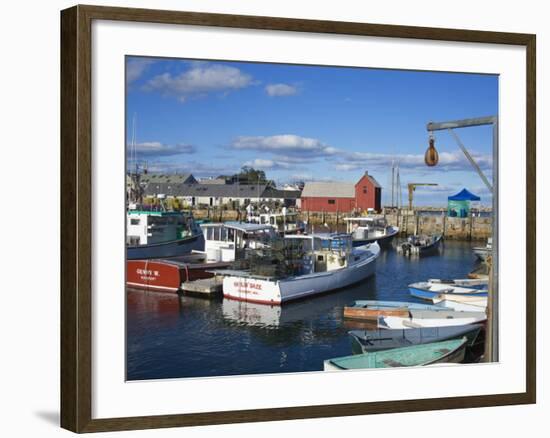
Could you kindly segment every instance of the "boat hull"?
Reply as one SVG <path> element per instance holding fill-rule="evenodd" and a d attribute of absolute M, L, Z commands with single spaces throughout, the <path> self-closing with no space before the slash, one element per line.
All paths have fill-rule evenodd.
<path fill-rule="evenodd" d="M 428 245 L 422 246 L 415 246 L 409 242 L 405 242 L 401 244 L 397 247 L 398 252 L 406 256 L 420 256 L 418 257 L 434 255 L 439 253 L 440 245 L 442 241 L 442 237 L 440 234 L 434 242 Z"/>
<path fill-rule="evenodd" d="M 480 298 L 483 297 L 487 297 L 487 292 L 482 291 L 469 293 L 450 293 L 446 294 L 440 291 L 432 291 L 414 287 L 409 287 L 409 292 L 411 296 L 425 300 L 431 301 L 441 295 L 451 295 L 455 297 L 468 296 L 472 296 Z"/>
<path fill-rule="evenodd" d="M 482 327 L 479 323 L 466 326 L 457 326 L 411 329 L 403 329 L 353 330 L 349 332 L 351 340 L 353 354 L 361 354 L 369 352 L 373 352 L 424 344 L 466 337 L 468 346 L 472 345 L 476 342 Z"/>
<path fill-rule="evenodd" d="M 348 267 L 328 272 L 323 272 L 276 280 L 265 279 L 257 277 L 234 276 L 230 275 L 223 278 L 223 293 L 226 298 L 272 305 L 277 305 L 287 302 L 339 289 L 359 282 L 375 274 L 376 260 L 379 254 L 379 247 L 376 251 L 370 255 Z"/>
<path fill-rule="evenodd" d="M 149 259 L 156 258 L 167 258 L 180 256 L 191 253 L 191 251 L 196 250 L 200 251 L 204 250 L 204 238 L 202 234 L 197 234 L 197 235 L 187 238 L 163 243 L 146 245 L 127 246 L 127 260 Z"/>
<path fill-rule="evenodd" d="M 213 277 L 215 274 L 209 271 L 215 269 L 223 269 L 229 266 L 229 263 L 217 263 L 191 262 L 179 261 L 176 259 L 169 260 L 155 259 L 148 259 L 144 260 L 127 260 L 126 285 L 132 288 L 145 290 L 154 292 L 177 293 L 181 288 L 183 282 Z"/>
<path fill-rule="evenodd" d="M 365 239 L 353 240 L 353 247 L 357 247 L 370 244 L 376 242 L 378 243 L 381 248 L 389 248 L 392 246 L 394 239 L 397 235 L 399 231 L 398 229 L 394 229 L 391 233 L 381 237 L 377 237 L 369 238 Z"/>
<path fill-rule="evenodd" d="M 411 311 L 411 316 L 407 318 L 394 316 L 380 317 L 378 320 L 378 327 L 386 329 L 404 329 L 417 328 L 440 327 L 456 326 L 480 323 L 486 321 L 486 315 L 484 311 L 476 312 L 459 312 L 451 311 L 446 315 L 431 315 L 428 317 L 420 311 Z"/>
<path fill-rule="evenodd" d="M 464 336 L 463 338 L 425 344 L 416 345 L 377 352 L 371 352 L 339 358 L 331 359 L 324 361 L 324 371 L 337 371 L 353 369 L 384 368 L 415 366 L 424 366 L 442 363 L 459 363 L 463 361 L 465 356 L 465 349 L 467 344 L 467 340 Z"/>
<path fill-rule="evenodd" d="M 351 319 L 377 321 L 379 316 L 408 316 L 409 310 L 437 310 L 443 307 L 435 304 L 421 304 L 409 302 L 393 301 L 361 300 L 355 302 L 353 305 L 344 307 L 343 315 L 345 319 Z"/>

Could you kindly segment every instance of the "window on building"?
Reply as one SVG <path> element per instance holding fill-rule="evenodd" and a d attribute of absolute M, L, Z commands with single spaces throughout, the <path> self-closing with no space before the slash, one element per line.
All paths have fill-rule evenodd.
<path fill-rule="evenodd" d="M 131 220 L 131 225 L 139 225 L 140 222 L 139 219 L 133 218 Z"/>
<path fill-rule="evenodd" d="M 335 199 L 329 199 L 328 202 L 328 204 L 333 205 L 336 203 Z"/>
<path fill-rule="evenodd" d="M 367 194 L 367 187 L 365 186 L 363 186 L 363 193 L 366 194 Z"/>

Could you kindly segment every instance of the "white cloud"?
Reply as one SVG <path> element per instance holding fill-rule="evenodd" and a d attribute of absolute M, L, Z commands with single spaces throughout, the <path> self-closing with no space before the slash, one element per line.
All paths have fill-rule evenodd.
<path fill-rule="evenodd" d="M 245 162 L 243 165 L 257 169 L 268 170 L 287 169 L 291 167 L 291 165 L 285 162 L 267 159 L 262 159 L 258 158 L 253 160 Z"/>
<path fill-rule="evenodd" d="M 247 87 L 253 83 L 253 78 L 249 75 L 234 67 L 214 64 L 197 63 L 193 63 L 191 68 L 178 75 L 173 75 L 167 72 L 157 76 L 148 81 L 144 88 L 147 91 L 158 91 L 164 95 L 177 97 L 182 102 L 186 100 L 190 97 L 203 96 L 210 93 L 221 92 L 227 92 Z"/>
<path fill-rule="evenodd" d="M 282 96 L 288 96 L 292 95 L 297 94 L 298 90 L 297 87 L 290 85 L 282 83 L 278 83 L 276 84 L 268 84 L 265 88 L 266 93 L 271 97 Z"/>
<path fill-rule="evenodd" d="M 126 64 L 126 80 L 127 84 L 130 84 L 138 79 L 144 72 L 149 66 L 156 61 L 152 59 L 142 58 L 134 58 L 128 60 Z"/>
<path fill-rule="evenodd" d="M 424 154 L 391 154 L 360 152 L 340 153 L 341 160 L 335 164 L 335 169 L 343 171 L 355 170 L 368 167 L 390 167 L 393 161 L 398 162 L 401 168 L 414 169 L 422 170 L 427 168 L 424 161 Z M 456 171 L 473 170 L 472 166 L 460 150 L 456 150 L 452 152 L 440 152 L 437 169 L 448 171 Z M 473 152 L 471 154 L 476 162 L 486 173 L 492 169 L 492 159 L 491 155 L 485 154 L 481 154 Z"/>
<path fill-rule="evenodd" d="M 127 154 L 130 155 L 135 150 L 137 157 L 161 157 L 178 155 L 183 154 L 192 154 L 196 152 L 194 145 L 184 144 L 168 145 L 158 142 L 141 142 L 134 145 L 136 146 L 128 145 L 127 150 Z"/>
<path fill-rule="evenodd" d="M 290 134 L 285 135 L 265 136 L 243 136 L 236 138 L 230 146 L 232 149 L 243 150 L 254 150 L 281 155 L 287 155 L 309 157 L 330 156 L 338 152 L 337 149 L 323 143 L 318 139 L 302 137 Z"/>

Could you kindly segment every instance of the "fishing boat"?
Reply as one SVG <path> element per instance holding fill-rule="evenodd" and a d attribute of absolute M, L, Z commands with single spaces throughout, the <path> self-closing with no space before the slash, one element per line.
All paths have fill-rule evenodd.
<path fill-rule="evenodd" d="M 463 338 L 410 346 L 401 348 L 366 353 L 338 358 L 331 359 L 324 361 L 324 371 L 330 371 L 353 370 L 375 368 L 386 368 L 416 366 L 424 366 L 442 363 L 460 363 L 465 358 L 465 349 L 468 341 L 466 337 Z"/>
<path fill-rule="evenodd" d="M 486 320 L 486 311 L 481 311 L 469 312 L 449 310 L 409 310 L 409 317 L 393 316 L 380 316 L 378 319 L 378 328 L 399 329 L 419 328 L 428 327 L 441 327 L 463 325 L 479 323 Z"/>
<path fill-rule="evenodd" d="M 443 341 L 465 337 L 468 339 L 467 346 L 470 346 L 477 342 L 478 337 L 482 327 L 481 323 L 470 325 L 428 328 L 406 329 L 351 330 L 349 333 L 351 340 L 353 354 L 360 354 L 386 350 Z"/>
<path fill-rule="evenodd" d="M 272 241 L 277 238 L 277 234 L 270 224 L 260 224 L 232 221 L 221 223 L 205 223 L 201 225 L 204 236 L 204 251 L 208 261 L 217 262 L 232 262 L 246 259 L 245 258 L 247 250 L 263 249 L 269 247 Z"/>
<path fill-rule="evenodd" d="M 443 235 L 440 234 L 431 236 L 423 235 L 417 235 L 409 236 L 407 240 L 396 247 L 398 252 L 406 256 L 427 256 L 436 254 L 439 250 Z"/>
<path fill-rule="evenodd" d="M 410 294 L 415 297 L 426 300 L 431 300 L 441 294 L 466 295 L 474 295 L 478 297 L 487 297 L 487 289 L 470 288 L 458 286 L 455 286 L 443 283 L 435 283 L 428 281 L 426 282 L 419 282 L 413 283 L 408 286 Z"/>
<path fill-rule="evenodd" d="M 278 249 L 274 246 L 264 251 L 258 251 L 250 256 L 250 266 L 249 270 L 233 271 L 219 271 L 223 277 L 223 293 L 225 298 L 268 304 L 278 304 L 342 288 L 366 279 L 375 273 L 376 261 L 381 250 L 377 243 L 353 248 L 351 236 L 344 234 L 312 234 L 310 235 L 290 235 L 283 237 Z"/>
<path fill-rule="evenodd" d="M 427 304 L 407 302 L 397 301 L 360 300 L 359 300 L 350 305 L 344 307 L 343 314 L 344 318 L 349 319 L 372 320 L 377 321 L 379 316 L 408 316 L 409 309 L 422 310 L 436 310 L 442 308 L 434 304 Z"/>
<path fill-rule="evenodd" d="M 248 216 L 248 222 L 264 225 L 266 224 L 270 226 L 281 235 L 292 234 L 303 234 L 306 230 L 306 226 L 304 222 L 299 220 L 297 212 L 286 211 L 284 207 L 282 212 L 269 212 Z"/>
<path fill-rule="evenodd" d="M 144 205 L 143 201 L 144 195 L 144 185 L 141 181 L 141 175 L 147 173 L 146 167 L 140 167 L 135 157 L 135 137 L 132 141 L 132 154 L 134 161 L 130 167 L 134 170 L 127 174 L 128 186 L 127 184 L 126 227 L 126 259 L 131 260 L 176 257 L 191 253 L 194 250 L 202 250 L 204 245 L 201 228 L 195 221 L 191 212 L 181 211 L 169 211 L 166 196 L 158 193 L 155 205 Z"/>
<path fill-rule="evenodd" d="M 190 212 L 176 211 L 133 209 L 127 209 L 127 260 L 175 257 L 190 253 L 194 250 L 203 250 L 204 242 L 201 229 L 195 222 L 193 216 Z"/>
<path fill-rule="evenodd" d="M 492 255 L 492 238 L 488 238 L 488 240 L 486 246 L 478 247 L 473 247 L 472 250 L 474 253 L 481 261 L 486 262 L 489 255 Z"/>
<path fill-rule="evenodd" d="M 189 254 L 189 255 L 167 259 L 157 259 L 127 260 L 126 277 L 126 285 L 131 288 L 139 289 L 157 292 L 166 292 L 177 293 L 181 288 L 182 283 L 195 280 L 213 277 L 212 269 L 223 269 L 228 267 L 230 263 L 218 262 L 207 262 L 204 254 Z"/>
<path fill-rule="evenodd" d="M 382 216 L 365 216 L 363 217 L 345 217 L 344 220 L 346 223 L 346 232 L 352 235 L 353 241 L 353 246 L 359 246 L 371 243 L 376 242 L 383 248 L 391 247 L 394 237 L 399 233 L 399 228 L 387 225 L 387 220 Z"/>
<path fill-rule="evenodd" d="M 182 283 L 207 278 L 213 278 L 215 270 L 227 269 L 232 263 L 245 257 L 245 248 L 266 245 L 275 236 L 275 231 L 268 225 L 246 224 L 227 222 L 229 223 L 203 223 L 201 226 L 204 238 L 204 251 L 194 251 L 190 254 L 178 257 L 150 259 L 127 260 L 126 279 L 127 286 L 134 288 L 162 292 L 176 292 L 180 290 Z"/>

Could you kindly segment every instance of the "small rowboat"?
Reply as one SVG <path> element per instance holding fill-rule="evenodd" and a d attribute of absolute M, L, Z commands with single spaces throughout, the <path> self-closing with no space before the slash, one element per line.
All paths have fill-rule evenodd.
<path fill-rule="evenodd" d="M 463 338 L 393 349 L 331 359 L 324 361 L 324 371 L 332 371 L 351 370 L 375 368 L 387 368 L 417 366 L 424 366 L 442 363 L 459 363 L 464 359 L 467 342 L 467 337 Z"/>
<path fill-rule="evenodd" d="M 378 320 L 378 327 L 388 329 L 398 329 L 453 326 L 479 323 L 486 320 L 486 315 L 485 311 L 471 312 L 448 310 L 439 310 L 435 311 L 427 310 L 410 310 L 409 317 L 389 316 L 380 316 Z"/>
<path fill-rule="evenodd" d="M 488 297 L 486 296 L 478 296 L 478 294 L 470 295 L 451 294 L 447 294 L 443 293 L 436 296 L 432 298 L 432 302 L 436 305 L 445 302 L 441 305 L 448 307 L 454 305 L 451 303 L 460 303 L 480 307 L 484 309 L 487 307 Z"/>
<path fill-rule="evenodd" d="M 427 281 L 429 282 L 421 282 L 413 283 L 408 286 L 410 294 L 414 297 L 432 301 L 431 300 L 435 297 L 441 294 L 466 295 L 474 295 L 478 297 L 487 297 L 487 290 L 485 289 L 470 288 L 450 285 L 442 283 L 435 283 Z"/>
<path fill-rule="evenodd" d="M 484 286 L 488 285 L 488 278 L 481 278 L 477 279 L 471 278 L 467 278 L 465 279 L 429 279 L 427 283 L 435 283 L 444 284 L 452 287 L 456 286 L 463 287 L 469 287 Z"/>
<path fill-rule="evenodd" d="M 461 338 L 465 336 L 468 340 L 467 346 L 472 346 L 476 341 L 483 326 L 479 324 L 444 327 L 409 329 L 365 330 L 353 330 L 347 333 L 351 336 L 352 352 L 355 354 L 361 354 L 369 352 L 373 352 L 406 347 Z"/>
<path fill-rule="evenodd" d="M 470 312 L 476 312 L 485 311 L 487 307 L 487 298 L 480 298 L 480 301 L 469 303 L 465 303 L 452 300 L 443 299 L 439 296 L 433 299 L 434 305 L 439 308 L 445 308 L 450 310 Z"/>
<path fill-rule="evenodd" d="M 402 316 L 407 317 L 410 309 L 423 310 L 435 310 L 441 307 L 440 306 L 428 304 L 423 304 L 408 302 L 392 301 L 362 300 L 360 301 L 355 301 L 352 305 L 344 307 L 343 315 L 345 319 L 353 319 L 370 320 L 377 321 L 378 316 Z"/>

